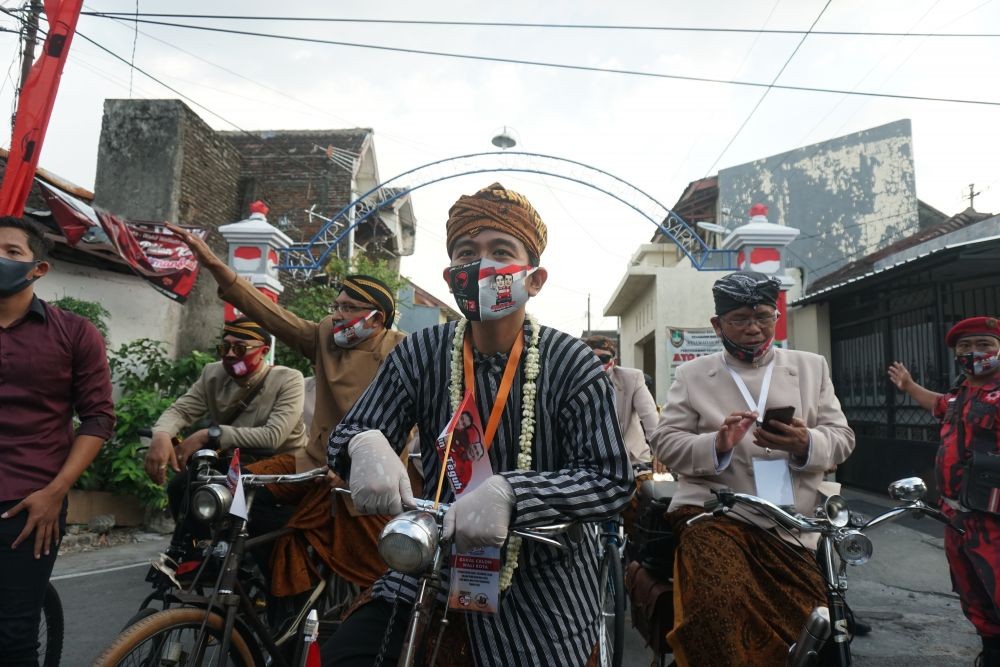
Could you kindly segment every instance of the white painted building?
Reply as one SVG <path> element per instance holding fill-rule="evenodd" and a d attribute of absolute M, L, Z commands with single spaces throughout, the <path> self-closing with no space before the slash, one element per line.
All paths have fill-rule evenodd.
<path fill-rule="evenodd" d="M 716 175 L 692 182 L 672 209 L 714 248 L 735 226 L 743 224 L 750 205 L 759 202 L 771 207 L 770 222 L 800 229 L 799 237 L 783 252 L 786 274 L 792 283 L 787 296 L 791 303 L 802 293 L 803 283 L 810 283 L 855 258 L 871 252 L 919 229 L 925 222 L 916 194 L 909 120 L 899 121 L 722 170 Z M 670 328 L 709 327 L 715 309 L 710 286 L 724 273 L 697 270 L 673 242 L 658 230 L 649 243 L 639 246 L 625 275 L 603 311 L 605 315 L 620 318 L 620 357 L 622 365 L 638 368 L 654 377 L 658 404 L 664 402 L 672 380 L 671 367 L 675 352 L 670 340 Z M 813 351 L 830 358 L 829 313 L 824 307 L 792 308 L 785 314 L 789 347 Z M 715 223 L 710 233 L 696 226 L 697 221 Z"/>

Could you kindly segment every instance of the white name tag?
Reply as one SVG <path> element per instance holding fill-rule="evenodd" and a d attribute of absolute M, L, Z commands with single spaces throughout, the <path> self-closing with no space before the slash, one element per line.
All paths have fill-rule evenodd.
<path fill-rule="evenodd" d="M 794 496 L 790 471 L 786 458 L 770 459 L 753 458 L 753 465 L 756 490 L 756 495 L 777 505 L 794 505 Z"/>

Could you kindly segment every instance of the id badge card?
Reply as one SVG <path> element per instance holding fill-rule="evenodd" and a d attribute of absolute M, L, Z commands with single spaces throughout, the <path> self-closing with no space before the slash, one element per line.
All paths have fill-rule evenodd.
<path fill-rule="evenodd" d="M 499 602 L 499 585 L 501 564 L 500 549 L 493 547 L 484 547 L 473 549 L 465 553 L 458 553 L 453 544 L 451 557 L 450 582 L 448 604 L 450 609 L 461 611 L 487 613 L 496 613 Z"/>
<path fill-rule="evenodd" d="M 753 458 L 753 466 L 756 489 L 756 495 L 779 506 L 794 505 L 794 495 L 791 477 L 791 472 L 786 458 L 771 459 Z"/>
<path fill-rule="evenodd" d="M 483 427 L 471 392 L 467 392 L 452 418 L 436 442 L 436 448 L 445 470 L 445 474 L 457 498 L 470 491 L 492 476 L 493 472 L 488 453 L 483 443 Z M 450 577 L 448 603 L 450 609 L 469 612 L 496 613 L 499 603 L 501 558 L 499 549 L 482 547 L 460 554 L 452 544 L 450 563 Z"/>

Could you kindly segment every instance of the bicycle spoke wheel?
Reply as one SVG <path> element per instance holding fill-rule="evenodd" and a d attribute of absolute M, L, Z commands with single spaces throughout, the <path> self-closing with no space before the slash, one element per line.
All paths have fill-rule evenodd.
<path fill-rule="evenodd" d="M 57 667 L 60 663 L 63 643 L 64 623 L 62 605 L 57 593 L 53 586 L 49 584 L 46 590 L 39 627 L 38 636 L 39 645 L 38 652 L 38 664 L 44 667 Z"/>
<path fill-rule="evenodd" d="M 213 612 L 209 614 L 206 624 L 206 610 L 195 608 L 173 608 L 156 613 L 141 620 L 126 629 L 94 662 L 94 667 L 178 667 L 217 664 L 221 647 L 221 636 L 224 625 L 223 618 Z M 224 664 L 234 667 L 251 667 L 259 661 L 239 631 L 234 629 L 231 636 L 229 649 Z M 199 638 L 203 641 L 204 647 L 201 660 L 196 660 Z M 204 622 L 205 633 L 200 632 Z"/>
<path fill-rule="evenodd" d="M 599 640 L 600 660 L 601 667 L 621 667 L 624 652 L 625 614 L 625 592 L 621 558 L 614 544 L 605 543 L 600 571 L 602 627 Z"/>

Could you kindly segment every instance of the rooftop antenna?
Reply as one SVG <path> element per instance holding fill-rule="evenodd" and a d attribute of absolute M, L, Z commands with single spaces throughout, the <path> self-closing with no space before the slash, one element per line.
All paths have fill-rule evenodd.
<path fill-rule="evenodd" d="M 969 199 L 970 204 L 969 208 L 974 210 L 974 198 L 982 193 L 980 192 L 974 192 L 974 184 L 969 184 L 969 194 L 963 197 Z"/>

